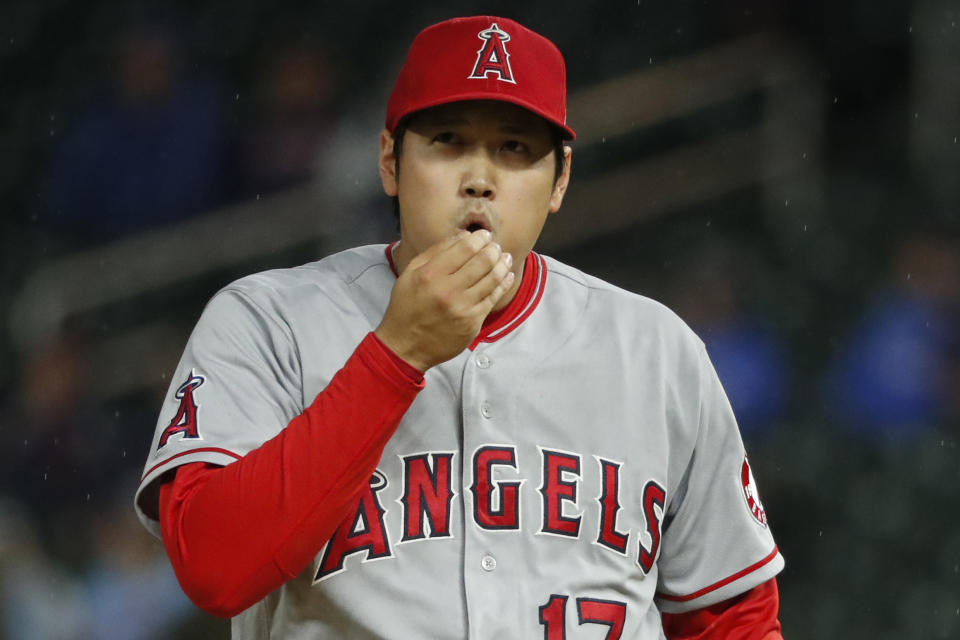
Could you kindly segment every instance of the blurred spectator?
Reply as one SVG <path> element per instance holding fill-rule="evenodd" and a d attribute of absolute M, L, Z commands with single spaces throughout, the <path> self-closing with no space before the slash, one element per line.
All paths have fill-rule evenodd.
<path fill-rule="evenodd" d="M 141 24 L 122 31 L 117 40 L 107 89 L 69 129 L 52 162 L 49 189 L 50 222 L 88 240 L 104 240 L 152 226 L 179 220 L 222 202 L 224 135 L 219 97 L 210 82 L 187 76 L 181 41 L 171 29 L 153 24 Z"/>
<path fill-rule="evenodd" d="M 93 629 L 91 637 L 101 640 L 145 640 L 165 638 L 187 617 L 198 612 L 180 588 L 160 542 L 150 536 L 144 536 L 142 528 L 130 506 L 132 492 L 138 481 L 138 475 L 115 481 L 114 498 L 108 508 L 90 514 L 94 554 L 86 579 Z"/>
<path fill-rule="evenodd" d="M 16 392 L 0 419 L 0 487 L 13 495 L 0 501 L 0 637 L 41 639 L 142 640 L 170 637 L 170 632 L 197 611 L 182 592 L 159 542 L 144 534 L 130 506 L 140 467 L 131 456 L 125 466 L 122 450 L 142 446 L 142 433 L 113 418 L 89 401 L 90 372 L 81 331 L 64 331 L 54 340 L 24 356 Z"/>
<path fill-rule="evenodd" d="M 0 419 L 0 449 L 2 457 L 2 484 L 24 502 L 44 550 L 75 566 L 81 566 L 86 560 L 88 545 L 81 522 L 84 514 L 100 501 L 99 491 L 116 471 L 105 464 L 107 453 L 116 445 L 111 428 L 113 423 L 84 401 L 84 386 L 88 378 L 82 343 L 76 336 L 64 334 L 24 357 L 21 368 L 19 388 Z"/>
<path fill-rule="evenodd" d="M 960 254 L 955 243 L 948 238 L 926 233 L 914 233 L 901 240 L 894 250 L 891 271 L 884 285 L 844 342 L 827 377 L 829 405 L 834 415 L 851 428 L 886 436 L 905 435 L 933 427 L 953 409 L 950 375 L 957 371 L 958 311 L 960 307 Z"/>
<path fill-rule="evenodd" d="M 70 570 L 55 557 L 43 552 L 27 513 L 11 498 L 0 498 L 0 637 L 37 640 L 157 640 L 168 637 L 186 621 L 197 617 L 198 612 L 180 589 L 171 567 L 158 542 L 144 534 L 129 505 L 135 480 L 117 484 L 117 501 L 104 511 L 89 510 L 85 518 L 72 522 L 69 529 L 74 532 L 91 526 L 94 542 L 85 576 Z"/>
<path fill-rule="evenodd" d="M 791 379 L 785 342 L 764 318 L 746 310 L 741 296 L 750 289 L 750 276 L 757 271 L 750 267 L 750 257 L 743 249 L 719 239 L 711 239 L 711 248 L 696 258 L 697 262 L 681 270 L 677 280 L 671 283 L 672 306 L 703 340 L 737 418 L 742 433 L 747 436 L 769 429 L 783 416 L 788 399 L 788 387 Z"/>
<path fill-rule="evenodd" d="M 13 498 L 0 496 L 0 636 L 11 639 L 28 638 L 32 640 L 85 640 L 91 637 L 92 621 L 80 581 L 48 558 L 37 543 L 36 534 L 27 515 Z"/>
<path fill-rule="evenodd" d="M 311 44 L 282 42 L 267 48 L 268 53 L 258 74 L 253 93 L 253 111 L 250 125 L 244 128 L 239 145 L 240 195 L 250 196 L 291 186 L 311 180 L 318 168 L 321 145 L 335 124 L 335 106 L 337 94 L 337 80 L 334 66 L 324 52 Z"/>

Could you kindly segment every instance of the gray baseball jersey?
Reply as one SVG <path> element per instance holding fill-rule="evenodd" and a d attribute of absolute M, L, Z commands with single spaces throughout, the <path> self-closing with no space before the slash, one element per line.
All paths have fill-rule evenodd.
<path fill-rule="evenodd" d="M 557 638 L 663 638 L 659 611 L 682 612 L 724 600 L 774 577 L 783 566 L 765 517 L 732 411 L 700 340 L 667 308 L 546 257 L 531 253 L 525 274 L 536 284 L 528 303 L 505 326 L 457 357 L 428 371 L 425 384 L 387 445 L 369 485 L 357 499 L 356 510 L 299 576 L 232 620 L 234 638 Z M 161 414 L 138 494 L 175 466 L 199 460 L 227 466 L 278 433 L 323 389 L 365 335 L 380 323 L 395 279 L 384 245 L 353 249 L 302 267 L 256 274 L 229 285 L 210 301 L 189 340 Z M 142 522 L 157 535 L 159 524 L 138 508 Z"/>

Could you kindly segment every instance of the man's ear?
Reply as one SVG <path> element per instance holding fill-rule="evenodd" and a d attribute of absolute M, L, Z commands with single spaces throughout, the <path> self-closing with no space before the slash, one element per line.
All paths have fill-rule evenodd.
<path fill-rule="evenodd" d="M 383 189 L 386 195 L 390 197 L 396 196 L 398 192 L 397 186 L 396 163 L 396 158 L 394 154 L 394 139 L 390 132 L 386 129 L 381 131 L 380 138 L 379 160 L 378 165 Z"/>
<path fill-rule="evenodd" d="M 555 184 L 551 195 L 549 212 L 554 213 L 560 209 L 565 194 L 571 177 L 572 148 L 569 146 L 563 146 L 564 158 L 563 168 Z"/>

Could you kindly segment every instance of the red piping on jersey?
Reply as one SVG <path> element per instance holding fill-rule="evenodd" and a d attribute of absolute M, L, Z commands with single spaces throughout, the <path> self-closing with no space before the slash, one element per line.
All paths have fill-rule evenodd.
<path fill-rule="evenodd" d="M 220 453 L 231 457 L 237 460 L 241 460 L 241 456 L 225 449 L 213 447 L 207 447 L 205 448 L 198 448 L 176 454 L 155 465 L 142 475 L 141 482 L 154 471 L 160 467 L 180 457 L 187 455 L 203 452 L 207 452 Z"/>
<path fill-rule="evenodd" d="M 521 283 L 514 297 L 507 306 L 488 315 L 478 335 L 468 348 L 473 351 L 480 342 L 492 343 L 506 336 L 522 324 L 537 307 L 545 289 L 547 270 L 544 258 L 531 250 L 525 260 L 524 269 Z M 389 265 L 395 276 L 398 275 L 392 251 L 398 242 L 394 242 L 386 247 L 385 252 Z"/>
<path fill-rule="evenodd" d="M 718 589 L 760 568 L 773 560 L 778 555 L 778 548 L 775 546 L 772 552 L 766 557 L 754 564 L 730 576 L 691 594 L 682 596 L 674 596 L 657 593 L 657 597 L 664 600 L 675 602 L 685 602 L 693 600 Z"/>
<path fill-rule="evenodd" d="M 393 249 L 400 241 L 394 241 L 387 246 L 385 250 L 386 257 L 391 270 L 396 277 L 400 276 L 399 275 L 393 257 Z"/>
<path fill-rule="evenodd" d="M 715 604 L 681 613 L 660 613 L 664 634 L 668 640 L 783 640 L 781 626 L 778 619 L 779 595 L 775 577 L 746 592 Z"/>
<path fill-rule="evenodd" d="M 544 259 L 534 252 L 530 252 L 525 261 L 524 273 L 521 284 L 513 300 L 503 309 L 488 316 L 484 323 L 480 333 L 470 348 L 472 349 L 480 342 L 494 342 L 510 333 L 525 321 L 538 305 L 545 288 L 547 273 L 546 265 Z"/>

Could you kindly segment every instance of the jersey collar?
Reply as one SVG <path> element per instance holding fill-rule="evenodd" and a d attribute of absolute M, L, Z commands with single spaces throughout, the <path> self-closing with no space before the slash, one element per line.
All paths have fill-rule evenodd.
<path fill-rule="evenodd" d="M 538 305 L 545 289 L 547 270 L 543 257 L 532 251 L 526 256 L 522 280 L 516 294 L 509 304 L 501 310 L 493 312 L 486 318 L 478 335 L 469 347 L 472 351 L 481 343 L 492 343 L 506 336 L 522 324 Z M 393 249 L 398 242 L 393 242 L 386 247 L 385 252 L 391 271 L 397 276 L 398 274 L 393 257 Z"/>

